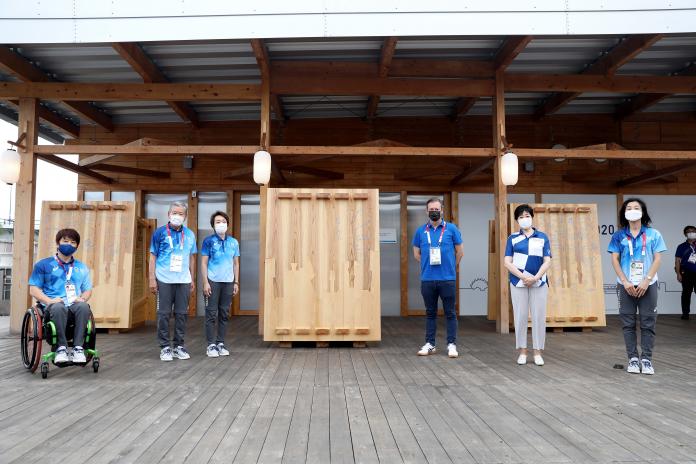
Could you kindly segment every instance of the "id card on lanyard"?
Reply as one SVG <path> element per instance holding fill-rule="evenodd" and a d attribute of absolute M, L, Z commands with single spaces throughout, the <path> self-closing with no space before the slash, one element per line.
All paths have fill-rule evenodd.
<path fill-rule="evenodd" d="M 438 243 L 436 248 L 432 247 L 431 237 L 429 232 L 430 224 L 426 224 L 426 228 L 425 231 L 427 236 L 429 247 L 429 265 L 441 265 L 441 245 L 446 227 L 446 224 L 443 220 L 442 226 L 442 230 L 439 238 Z"/>
<path fill-rule="evenodd" d="M 183 252 L 185 237 L 185 229 L 182 225 L 181 232 L 181 236 L 179 246 L 179 253 L 177 253 L 174 247 L 172 236 L 169 225 L 168 223 L 166 227 L 167 231 L 169 244 L 172 251 L 170 255 L 170 272 L 175 272 L 177 273 L 182 272 L 183 266 Z"/>
<path fill-rule="evenodd" d="M 631 260 L 629 269 L 630 273 L 629 278 L 630 282 L 635 286 L 639 285 L 645 277 L 645 260 L 647 244 L 647 239 L 645 231 L 641 232 L 642 240 L 641 256 L 640 261 L 634 260 L 633 238 L 628 232 L 627 235 L 628 243 Z"/>
<path fill-rule="evenodd" d="M 73 272 L 74 266 L 74 261 L 68 265 L 68 271 L 65 270 L 65 265 L 56 255 L 56 260 L 63 271 L 66 275 L 65 289 L 66 293 L 66 306 L 70 306 L 76 300 L 77 296 L 76 286 L 71 282 L 71 277 Z"/>
<path fill-rule="evenodd" d="M 690 245 L 689 247 L 690 251 L 690 255 L 687 261 L 692 264 L 696 264 L 696 246 L 694 245 Z"/>

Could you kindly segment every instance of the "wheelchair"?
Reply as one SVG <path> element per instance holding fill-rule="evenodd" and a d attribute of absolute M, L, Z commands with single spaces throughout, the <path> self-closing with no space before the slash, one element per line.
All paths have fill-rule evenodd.
<path fill-rule="evenodd" d="M 21 354 L 24 367 L 33 373 L 40 367 L 42 378 L 47 379 L 49 370 L 49 362 L 53 362 L 55 366 L 62 368 L 75 365 L 84 367 L 91 362 L 94 373 L 98 373 L 100 362 L 100 355 L 96 347 L 96 326 L 92 313 L 87 323 L 85 336 L 84 349 L 86 360 L 85 364 L 76 364 L 71 361 L 64 363 L 55 363 L 57 344 L 57 334 L 55 325 L 50 319 L 50 314 L 41 303 L 36 305 L 28 309 L 23 318 L 21 332 Z M 71 314 L 68 319 L 66 330 L 66 338 L 68 342 L 68 347 L 73 347 L 74 329 L 74 318 Z M 42 355 L 42 347 L 44 339 L 52 347 L 48 353 Z"/>

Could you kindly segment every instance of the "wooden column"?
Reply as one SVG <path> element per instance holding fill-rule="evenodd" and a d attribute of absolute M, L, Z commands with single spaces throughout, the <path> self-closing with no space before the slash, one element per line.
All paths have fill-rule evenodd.
<path fill-rule="evenodd" d="M 449 221 L 459 226 L 458 215 L 458 191 L 450 191 L 450 216 Z M 455 285 L 456 289 L 455 306 L 457 316 L 461 315 L 460 314 L 460 275 L 458 267 L 456 270 L 456 278 Z"/>
<path fill-rule="evenodd" d="M 493 142 L 493 146 L 497 151 L 497 157 L 494 167 L 494 198 L 496 226 L 495 230 L 496 248 L 498 252 L 497 262 L 498 270 L 498 288 L 488 290 L 499 292 L 499 316 L 496 321 L 496 329 L 498 333 L 505 334 L 509 333 L 509 313 L 508 309 L 510 298 L 508 287 L 507 271 L 503 264 L 504 260 L 503 253 L 506 243 L 507 219 L 507 187 L 502 183 L 501 170 L 502 154 L 504 149 L 502 138 L 505 134 L 505 108 L 503 75 L 502 71 L 497 71 L 495 77 L 495 93 L 492 104 Z"/>
<path fill-rule="evenodd" d="M 198 197 L 194 195 L 191 190 L 189 193 L 187 219 L 188 227 L 193 233 L 198 242 Z M 197 314 L 197 294 L 198 290 L 197 279 L 198 276 L 197 271 L 197 263 L 200 256 L 196 255 L 193 268 L 191 272 L 195 286 L 195 291 L 190 295 L 188 316 L 195 317 Z M 201 245 L 197 243 L 197 247 Z"/>
<path fill-rule="evenodd" d="M 409 240 L 408 234 L 407 191 L 401 191 L 400 196 L 400 297 L 400 316 L 409 316 L 408 306 L 409 308 L 408 295 L 408 262 L 412 247 Z"/>
<path fill-rule="evenodd" d="M 25 148 L 17 147 L 21 158 L 19 179 L 16 185 L 12 272 L 12 278 L 10 316 L 10 333 L 18 333 L 21 329 L 22 318 L 26 310 L 31 304 L 31 299 L 29 295 L 28 280 L 32 270 L 34 259 L 34 235 L 36 180 L 36 159 L 34 151 L 38 141 L 38 100 L 34 98 L 20 98 L 19 110 L 18 135 L 26 134 L 22 144 Z"/>
<path fill-rule="evenodd" d="M 267 192 L 269 184 L 260 186 L 260 218 L 259 222 L 260 226 L 259 255 L 259 325 L 258 329 L 259 335 L 263 336 L 264 315 L 265 269 L 266 226 L 266 216 Z M 260 146 L 262 150 L 268 151 L 271 143 L 270 139 L 271 135 L 270 126 L 271 122 L 270 93 L 270 83 L 267 78 L 262 81 L 261 102 L 260 133 Z"/>

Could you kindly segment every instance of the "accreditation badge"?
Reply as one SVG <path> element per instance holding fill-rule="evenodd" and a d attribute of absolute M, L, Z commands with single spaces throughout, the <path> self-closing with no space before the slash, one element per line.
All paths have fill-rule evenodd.
<path fill-rule="evenodd" d="M 438 246 L 438 248 L 430 248 L 429 251 L 430 251 L 429 258 L 429 264 L 432 265 L 441 265 L 441 250 Z"/>
<path fill-rule="evenodd" d="M 69 282 L 68 281 L 65 285 L 66 297 L 66 306 L 69 306 L 73 304 L 77 297 L 77 294 L 75 285 Z"/>
<path fill-rule="evenodd" d="M 183 255 L 174 253 L 173 252 L 170 256 L 170 272 L 173 272 L 178 273 L 182 272 L 183 264 Z"/>
<path fill-rule="evenodd" d="M 635 286 L 640 284 L 644 278 L 644 263 L 637 261 L 632 261 L 630 264 L 630 274 L 629 278 L 631 283 Z"/>

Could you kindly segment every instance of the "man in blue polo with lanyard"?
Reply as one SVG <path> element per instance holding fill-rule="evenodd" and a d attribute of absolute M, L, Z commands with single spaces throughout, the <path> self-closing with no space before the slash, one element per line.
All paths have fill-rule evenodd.
<path fill-rule="evenodd" d="M 457 327 L 457 317 L 455 305 L 456 299 L 456 275 L 460 261 L 463 256 L 463 248 L 461 234 L 457 227 L 452 223 L 445 222 L 442 218 L 443 204 L 439 198 L 430 198 L 426 204 L 426 209 L 429 219 L 424 225 L 418 228 L 412 242 L 414 257 L 421 265 L 421 291 L 426 308 L 426 323 L 425 344 L 417 354 L 421 356 L 426 356 L 435 353 L 438 298 L 442 300 L 447 326 L 447 338 L 448 356 L 452 358 L 459 357 L 456 347 Z"/>
<path fill-rule="evenodd" d="M 157 315 L 158 337 L 160 348 L 160 360 L 171 361 L 175 358 L 188 360 L 190 356 L 184 344 L 189 298 L 195 289 L 195 255 L 197 251 L 195 234 L 183 225 L 187 214 L 187 206 L 180 202 L 175 202 L 170 205 L 168 213 L 169 221 L 166 225 L 159 227 L 153 235 L 150 248 L 149 285 L 151 291 L 157 295 Z M 170 344 L 170 332 L 169 321 L 173 309 L 175 319 L 174 350 Z"/>
<path fill-rule="evenodd" d="M 30 293 L 32 297 L 45 306 L 56 329 L 57 343 L 56 356 L 53 363 L 58 364 L 72 362 L 76 364 L 82 364 L 86 362 L 83 346 L 87 323 L 90 318 L 91 310 L 87 302 L 90 298 L 92 293 L 92 284 L 89 271 L 86 265 L 73 257 L 80 243 L 80 235 L 75 229 L 61 229 L 56 235 L 57 252 L 54 256 L 43 259 L 37 262 L 29 279 Z M 73 316 L 75 325 L 74 332 L 72 353 L 68 353 L 67 348 L 66 329 L 69 316 Z"/>

